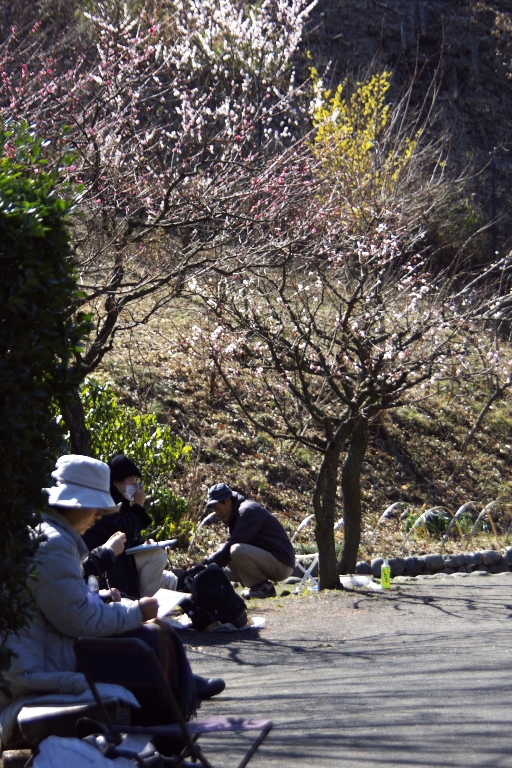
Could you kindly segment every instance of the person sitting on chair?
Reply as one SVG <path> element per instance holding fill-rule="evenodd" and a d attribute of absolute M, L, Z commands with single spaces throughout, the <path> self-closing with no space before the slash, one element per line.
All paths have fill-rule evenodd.
<path fill-rule="evenodd" d="M 256 501 L 247 500 L 243 495 L 235 492 L 225 483 L 219 483 L 209 488 L 206 507 L 214 512 L 228 527 L 230 535 L 227 541 L 217 552 L 203 560 L 204 564 L 216 563 L 222 567 L 229 566 L 246 589 L 242 593 L 243 599 L 271 597 L 277 595 L 272 581 L 282 581 L 290 576 L 295 565 L 295 551 L 284 528 L 271 512 Z"/>
<path fill-rule="evenodd" d="M 48 493 L 48 504 L 33 532 L 40 539 L 32 568 L 28 567 L 27 598 L 30 602 L 27 625 L 8 636 L 4 648 L 12 653 L 9 665 L 2 673 L 5 684 L 0 691 L 0 732 L 2 740 L 8 742 L 15 728 L 18 713 L 27 702 L 51 693 L 79 695 L 89 690 L 84 675 L 77 671 L 74 643 L 78 637 L 135 637 L 147 643 L 157 654 L 184 716 L 188 719 L 193 713 L 197 699 L 204 699 L 220 693 L 225 687 L 223 679 L 208 679 L 192 674 L 185 651 L 177 634 L 167 622 L 152 621 L 157 615 L 158 601 L 150 596 L 135 601 L 121 600 L 114 594 L 111 602 L 105 602 L 88 588 L 83 577 L 81 561 L 88 552 L 82 536 L 102 516 L 115 516 L 119 509 L 109 492 L 110 470 L 106 464 L 90 457 L 72 454 L 60 457 L 52 474 L 55 485 L 44 490 Z M 169 713 L 152 700 L 141 702 L 140 725 L 144 718 L 153 724 L 169 722 Z"/>
<path fill-rule="evenodd" d="M 152 523 L 152 519 L 144 507 L 146 495 L 140 482 L 141 472 L 135 463 L 123 453 L 115 456 L 109 461 L 110 473 L 110 494 L 116 503 L 121 505 L 118 513 L 101 518 L 84 534 L 83 539 L 91 553 L 84 565 L 86 575 L 99 577 L 100 582 L 104 572 L 109 583 L 130 597 L 153 596 L 159 588 L 176 589 L 178 579 L 172 571 L 165 570 L 167 555 L 164 548 L 154 548 L 132 554 L 125 554 L 124 549 L 142 544 L 141 531 Z"/>

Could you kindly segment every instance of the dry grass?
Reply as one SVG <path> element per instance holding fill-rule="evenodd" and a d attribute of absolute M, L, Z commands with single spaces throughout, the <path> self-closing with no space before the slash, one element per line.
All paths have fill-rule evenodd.
<path fill-rule="evenodd" d="M 243 419 L 220 380 L 213 377 L 206 349 L 191 343 L 191 327 L 204 324 L 202 316 L 176 302 L 145 326 L 122 332 L 98 376 L 114 380 L 128 404 L 156 413 L 161 421 L 168 424 L 195 448 L 195 460 L 169 480 L 174 490 L 191 500 L 190 520 L 197 522 L 204 514 L 203 503 L 208 485 L 222 481 L 271 508 L 291 534 L 302 520 L 312 512 L 311 500 L 319 456 L 300 446 L 275 441 L 259 433 Z M 386 521 L 373 533 L 381 514 L 392 503 L 401 500 L 420 510 L 440 505 L 455 513 L 461 505 L 473 499 L 481 507 L 498 498 L 504 503 L 493 515 L 499 540 L 492 534 L 481 534 L 471 542 L 471 548 L 503 547 L 512 518 L 509 502 L 512 497 L 512 421 L 509 394 L 496 402 L 463 456 L 459 450 L 490 394 L 488 380 L 469 382 L 462 380 L 438 384 L 429 398 L 396 412 L 387 412 L 372 428 L 363 474 L 364 516 L 361 557 L 400 554 L 406 534 L 404 524 L 397 517 Z M 431 538 L 421 528 L 408 540 L 403 552 L 409 554 L 440 551 L 440 539 Z M 215 547 L 222 537 L 222 528 L 202 531 L 201 551 Z M 443 547 L 446 553 L 464 550 L 466 542 L 457 535 Z M 307 527 L 301 540 L 305 549 L 313 547 L 313 527 Z M 341 545 L 342 533 L 336 535 Z"/>

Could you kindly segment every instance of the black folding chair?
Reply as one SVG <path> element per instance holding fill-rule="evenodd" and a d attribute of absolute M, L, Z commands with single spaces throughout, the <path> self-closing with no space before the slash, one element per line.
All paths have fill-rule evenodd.
<path fill-rule="evenodd" d="M 35 703 L 25 705 L 18 714 L 16 724 L 13 729 L 11 737 L 7 742 L 0 740 L 0 755 L 2 768 L 26 766 L 32 765 L 33 758 L 38 754 L 40 742 L 50 736 L 77 738 L 77 724 L 80 719 L 87 718 L 102 721 L 105 710 L 111 720 L 116 718 L 119 710 L 119 701 L 115 698 L 108 698 L 103 700 L 101 710 L 95 701 L 77 704 L 40 704 Z"/>
<path fill-rule="evenodd" d="M 209 768 L 213 768 L 196 740 L 203 734 L 219 732 L 250 731 L 260 731 L 257 737 L 252 743 L 237 768 L 244 768 L 255 753 L 274 725 L 270 720 L 257 720 L 233 717 L 211 716 L 187 723 L 181 712 L 158 659 L 153 650 L 141 640 L 126 638 L 79 638 L 75 644 L 79 670 L 83 672 L 107 724 L 108 733 L 113 742 L 121 745 L 124 754 L 128 757 L 129 736 L 145 735 L 152 738 L 178 739 L 184 746 L 169 764 L 171 768 L 178 768 L 188 758 Z M 152 689 L 163 697 L 169 708 L 169 719 L 174 722 L 168 725 L 140 726 L 116 725 L 104 710 L 102 700 L 95 684 L 100 682 L 122 684 L 137 694 L 137 690 Z"/>

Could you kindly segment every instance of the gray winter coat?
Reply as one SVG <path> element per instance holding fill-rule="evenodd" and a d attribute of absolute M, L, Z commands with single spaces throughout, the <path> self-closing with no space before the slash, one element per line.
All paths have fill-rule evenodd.
<path fill-rule="evenodd" d="M 104 603 L 90 593 L 83 577 L 81 560 L 89 553 L 80 535 L 57 513 L 49 512 L 42 515 L 43 522 L 37 528 L 47 538 L 39 546 L 36 557 L 36 570 L 26 582 L 33 596 L 29 626 L 8 638 L 7 646 L 16 653 L 4 675 L 14 699 L 28 695 L 58 692 L 62 694 L 80 694 L 88 688 L 83 674 L 76 672 L 76 660 L 73 645 L 79 636 L 106 637 L 138 628 L 142 623 L 142 615 L 136 602 Z M 0 727 L 6 724 L 2 722 L 5 708 L 12 710 L 12 700 L 0 692 Z"/>

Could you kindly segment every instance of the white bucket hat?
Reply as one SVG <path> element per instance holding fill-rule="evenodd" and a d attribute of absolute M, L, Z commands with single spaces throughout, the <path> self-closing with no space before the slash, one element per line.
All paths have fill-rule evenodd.
<path fill-rule="evenodd" d="M 91 457 L 71 454 L 62 456 L 57 460 L 55 469 L 52 473 L 52 477 L 56 480 L 57 484 L 50 488 L 43 489 L 48 495 L 48 505 L 53 506 L 100 509 L 105 513 L 118 511 L 121 505 L 115 503 L 110 493 L 110 470 L 107 464 Z"/>

